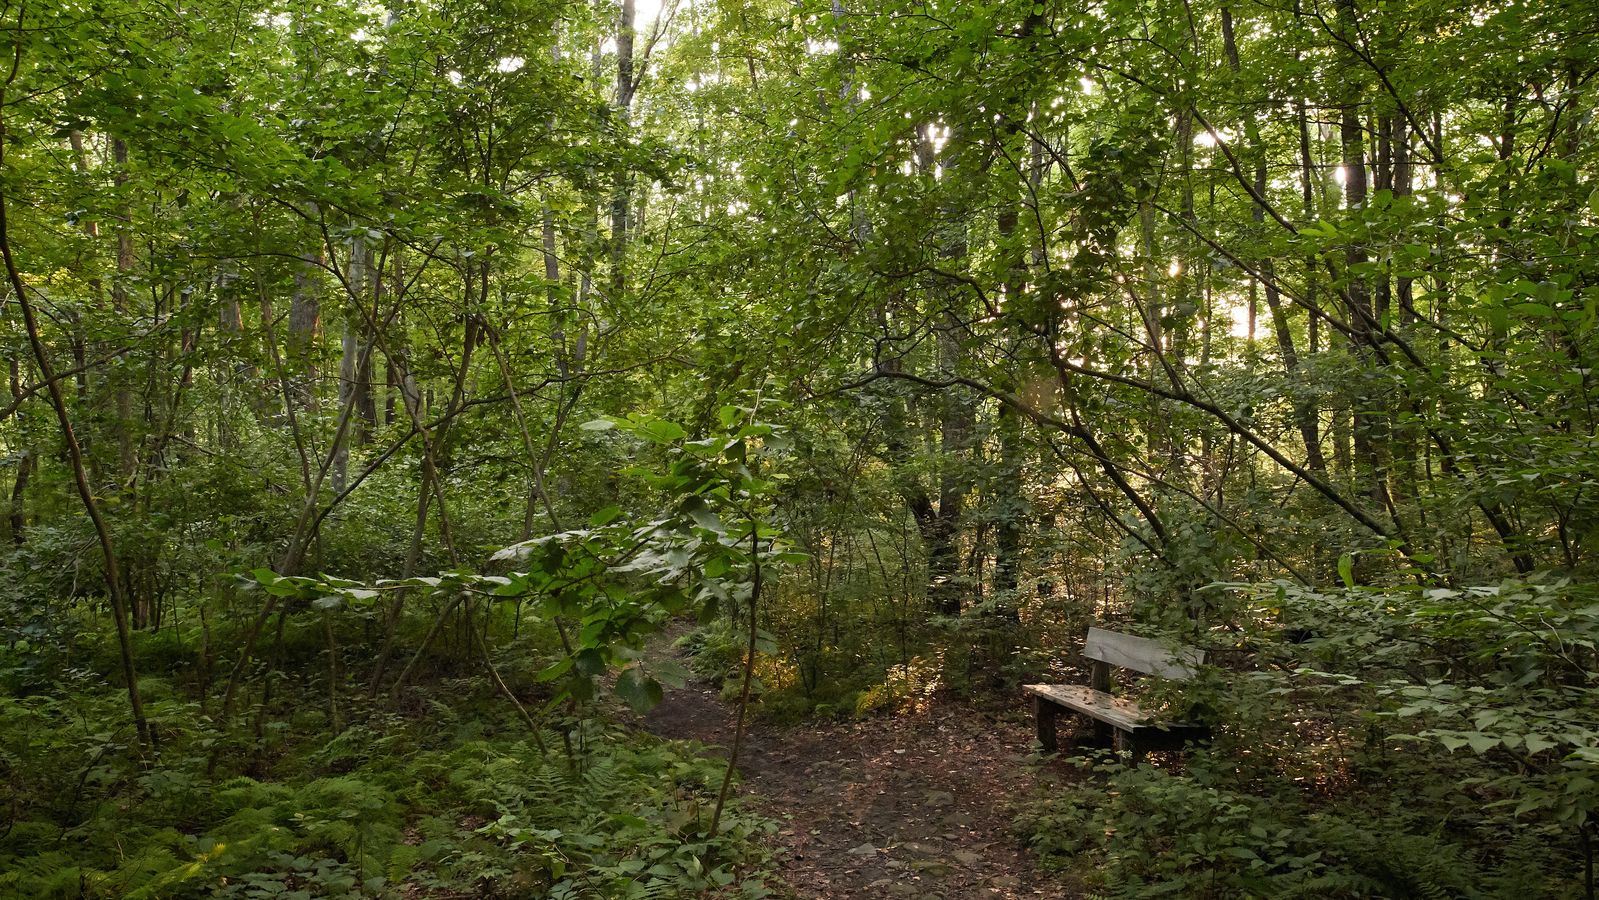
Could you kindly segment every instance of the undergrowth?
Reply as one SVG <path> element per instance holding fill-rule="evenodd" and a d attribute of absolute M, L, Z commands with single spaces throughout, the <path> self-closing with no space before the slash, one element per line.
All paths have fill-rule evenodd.
<path fill-rule="evenodd" d="M 308 711 L 258 724 L 253 747 L 223 736 L 206 712 L 169 690 L 148 705 L 163 747 L 158 757 L 138 757 L 120 708 L 121 694 L 84 670 L 69 674 L 71 690 L 0 697 L 0 898 L 56 898 L 374 898 L 408 896 L 622 898 L 766 895 L 758 876 L 763 862 L 756 838 L 771 826 L 739 811 L 724 812 L 720 834 L 706 837 L 722 766 L 691 748 L 625 732 L 598 719 L 546 730 L 536 738 L 493 697 L 468 680 L 442 680 L 428 686 L 418 707 L 401 716 L 375 706 L 346 711 L 355 724 L 328 730 L 326 716 Z"/>
<path fill-rule="evenodd" d="M 1091 775 L 1054 793 L 1021 818 L 1022 833 L 1043 858 L 1112 897 L 1558 898 L 1595 896 L 1594 811 L 1599 722 L 1589 659 L 1599 634 L 1599 605 L 1590 586 L 1536 576 L 1466 588 L 1309 589 L 1294 585 L 1230 586 L 1217 595 L 1240 628 L 1208 632 L 1209 664 L 1195 680 L 1166 684 L 1144 695 L 1213 727 L 1213 743 L 1189 754 L 1181 773 L 1078 760 Z"/>
<path fill-rule="evenodd" d="M 1019 830 L 1047 867 L 1071 871 L 1097 892 L 1110 897 L 1269 898 L 1552 898 L 1570 896 L 1575 884 L 1559 877 L 1571 865 L 1552 848 L 1545 831 L 1531 826 L 1489 844 L 1472 832 L 1468 815 L 1454 822 L 1433 818 L 1427 805 L 1397 794 L 1366 803 L 1313 804 L 1294 794 L 1292 787 L 1263 796 L 1214 784 L 1213 761 L 1198 761 L 1187 775 L 1078 757 L 1074 762 L 1100 775 L 1059 789 L 1027 810 L 1018 820 Z"/>
<path fill-rule="evenodd" d="M 752 712 L 764 722 L 792 724 L 814 719 L 842 720 L 925 711 L 939 697 L 1011 705 L 1014 684 L 1033 679 L 1036 663 L 1013 648 L 1002 651 L 996 647 L 1006 639 L 1014 640 L 1013 623 L 990 615 L 967 618 L 945 617 L 918 631 L 914 641 L 900 647 L 827 645 L 826 654 L 831 667 L 823 678 L 817 676 L 818 655 L 815 648 L 794 647 L 791 642 L 762 629 L 752 685 Z M 677 648 L 688 657 L 694 677 L 720 688 L 724 701 L 738 700 L 747 638 L 742 626 L 722 617 L 697 628 L 677 640 Z M 782 632 L 786 626 L 778 613 L 769 613 L 773 629 Z M 1006 665 L 996 668 L 989 664 L 1004 655 Z"/>

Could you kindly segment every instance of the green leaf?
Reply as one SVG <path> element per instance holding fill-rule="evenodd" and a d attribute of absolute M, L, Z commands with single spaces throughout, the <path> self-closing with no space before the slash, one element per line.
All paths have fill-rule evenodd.
<path fill-rule="evenodd" d="M 662 419 L 650 419 L 639 428 L 637 433 L 646 439 L 658 444 L 670 444 L 682 439 L 687 436 L 687 432 L 680 426 L 670 421 Z"/>
<path fill-rule="evenodd" d="M 592 676 L 600 674 L 605 671 L 605 664 L 604 657 L 598 649 L 592 648 L 586 648 L 576 653 L 575 662 L 577 670 L 582 674 Z"/>
<path fill-rule="evenodd" d="M 689 669 L 676 659 L 668 657 L 651 663 L 651 668 L 654 675 L 663 684 L 676 688 L 681 688 L 686 684 L 690 674 Z"/>
<path fill-rule="evenodd" d="M 1354 560 L 1351 554 L 1345 553 L 1340 556 L 1337 565 L 1337 569 L 1339 577 L 1347 588 L 1355 588 L 1355 583 L 1353 567 Z"/>
<path fill-rule="evenodd" d="M 496 597 L 511 598 L 524 596 L 530 591 L 530 585 L 526 577 L 518 577 L 513 579 L 508 579 L 503 583 L 494 588 L 491 594 Z"/>
<path fill-rule="evenodd" d="M 1556 743 L 1538 735 L 1527 735 L 1524 740 L 1526 749 L 1529 754 L 1535 754 L 1556 747 Z"/>
<path fill-rule="evenodd" d="M 718 516 L 700 496 L 690 496 L 683 501 L 680 508 L 681 512 L 690 518 L 694 523 L 700 527 L 721 535 L 726 533 L 726 528 Z"/>
<path fill-rule="evenodd" d="M 610 430 L 614 428 L 616 424 L 613 420 L 607 419 L 596 419 L 581 424 L 579 428 L 584 431 L 597 432 Z"/>
<path fill-rule="evenodd" d="M 654 679 L 644 675 L 639 668 L 633 667 L 623 671 L 618 678 L 616 684 L 616 693 L 637 712 L 644 713 L 656 705 L 663 699 L 663 692 L 660 683 Z"/>
<path fill-rule="evenodd" d="M 554 680 L 564 674 L 574 666 L 574 658 L 568 657 L 562 659 L 538 672 L 534 679 L 540 682 L 546 682 Z"/>
<path fill-rule="evenodd" d="M 1475 753 L 1482 754 L 1502 743 L 1499 738 L 1479 732 L 1466 733 L 1466 739 Z"/>
<path fill-rule="evenodd" d="M 284 577 L 263 585 L 264 589 L 271 595 L 279 597 L 290 597 L 298 595 L 301 591 L 301 579 Z"/>

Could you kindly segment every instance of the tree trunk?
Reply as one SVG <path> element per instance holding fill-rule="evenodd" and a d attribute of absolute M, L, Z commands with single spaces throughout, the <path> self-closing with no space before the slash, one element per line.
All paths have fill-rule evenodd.
<path fill-rule="evenodd" d="M 34 465 L 33 450 L 24 446 L 17 454 L 17 468 L 10 497 L 8 516 L 9 535 L 13 546 L 22 547 L 26 542 L 26 528 L 25 507 L 26 491 Z M 15 416 L 18 420 L 17 434 L 26 435 L 26 429 L 21 427 L 23 392 L 21 380 L 21 365 L 15 356 L 9 360 L 9 382 L 11 395 L 16 406 Z"/>
<path fill-rule="evenodd" d="M 1261 276 L 1262 287 L 1288 384 L 1298 384 L 1299 355 L 1277 282 L 1274 259 L 1265 256 L 1257 263 Z M 1295 421 L 1304 445 L 1307 467 L 1319 473 L 1324 472 L 1326 467 L 1320 441 L 1318 415 L 1314 398 L 1305 397 L 1294 400 Z M 1244 120 L 1248 154 L 1254 158 L 1253 182 L 1256 195 L 1264 199 L 1268 188 L 1267 152 L 1261 140 L 1258 126 L 1252 115 L 1246 113 Z M 1230 7 L 1220 9 L 1225 52 L 1230 67 L 1236 75 L 1242 72 L 1236 41 L 1233 16 Z M 1258 201 L 1253 205 L 1252 218 L 1257 226 L 1265 226 L 1265 209 L 1263 203 Z"/>
<path fill-rule="evenodd" d="M 1353 459 L 1362 491 L 1379 507 L 1390 507 L 1386 496 L 1382 416 L 1376 407 L 1381 401 L 1369 384 L 1371 379 L 1363 377 L 1352 393 L 1352 423 Z M 1368 199 L 1368 178 L 1360 83 L 1353 76 L 1357 66 L 1351 62 L 1347 67 L 1340 109 L 1339 135 L 1344 183 L 1344 203 L 1347 210 L 1364 210 Z M 1364 243 L 1352 241 L 1344 251 L 1345 294 L 1355 353 L 1365 369 L 1375 369 L 1378 321 L 1367 277 L 1357 271 L 1368 262 L 1368 254 Z M 1354 0 L 1338 0 L 1337 7 L 1341 27 L 1352 41 L 1356 39 Z"/>
<path fill-rule="evenodd" d="M 630 128 L 630 107 L 637 84 L 634 76 L 635 0 L 621 0 L 616 36 L 617 66 L 613 120 L 617 133 L 625 136 Z M 616 175 L 611 204 L 611 302 L 615 303 L 621 301 L 626 285 L 626 266 L 631 178 L 625 169 Z"/>
<path fill-rule="evenodd" d="M 299 409 L 306 410 L 313 409 L 316 404 L 317 350 L 321 332 L 320 286 L 320 269 L 323 259 L 320 252 L 303 258 L 296 267 L 287 326 L 287 358 L 291 386 L 290 395 Z"/>

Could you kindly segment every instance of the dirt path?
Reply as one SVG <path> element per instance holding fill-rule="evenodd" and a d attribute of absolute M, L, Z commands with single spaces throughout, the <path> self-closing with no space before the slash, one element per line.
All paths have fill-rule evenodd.
<path fill-rule="evenodd" d="M 919 898 L 925 900 L 965 900 L 969 898 L 1065 898 L 1077 893 L 1039 873 L 1010 831 L 1012 808 L 1035 786 L 1037 776 L 1024 763 L 1031 737 L 1020 724 L 1000 722 L 963 708 L 936 709 L 923 715 L 855 723 L 778 727 L 752 722 L 741 755 L 742 791 L 748 805 L 780 823 L 776 852 L 779 871 L 797 898 Z M 732 745 L 735 713 L 708 685 L 694 684 L 667 692 L 663 701 L 643 719 L 644 728 L 663 737 L 696 740 L 720 749 Z"/>

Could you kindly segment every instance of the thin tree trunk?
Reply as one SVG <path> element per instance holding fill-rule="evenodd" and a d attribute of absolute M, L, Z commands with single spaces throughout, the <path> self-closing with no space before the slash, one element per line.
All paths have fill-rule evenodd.
<path fill-rule="evenodd" d="M 1376 506 L 1390 507 L 1385 486 L 1386 476 L 1382 456 L 1387 449 L 1381 445 L 1381 413 L 1375 409 L 1379 400 L 1365 384 L 1370 379 L 1362 379 L 1353 392 L 1352 430 L 1354 462 L 1361 489 Z M 1353 77 L 1356 66 L 1352 63 L 1345 69 L 1347 76 L 1340 105 L 1339 137 L 1344 178 L 1344 204 L 1348 210 L 1363 210 L 1367 204 L 1368 178 L 1364 128 L 1361 117 L 1360 83 Z M 1358 273 L 1369 258 L 1364 243 L 1351 241 L 1344 252 L 1345 292 L 1355 352 L 1365 368 L 1376 366 L 1377 320 L 1367 276 Z M 1354 0 L 1336 0 L 1341 28 L 1354 35 Z"/>
<path fill-rule="evenodd" d="M 630 127 L 632 98 L 637 85 L 634 75 L 634 57 L 636 0 L 621 0 L 617 31 L 615 38 L 618 58 L 615 91 L 614 123 L 619 132 L 625 134 Z M 616 176 L 611 204 L 611 301 L 615 303 L 621 301 L 626 285 L 626 266 L 631 178 L 625 169 Z"/>
<path fill-rule="evenodd" d="M 26 544 L 26 524 L 25 509 L 26 491 L 34 465 L 34 455 L 31 448 L 23 446 L 18 453 L 17 469 L 12 488 L 8 515 L 9 537 L 14 546 L 20 547 Z M 22 405 L 24 397 L 19 360 L 14 355 L 9 361 L 9 386 L 16 410 L 15 415 L 19 422 L 18 435 L 27 435 L 27 429 L 21 426 L 23 416 Z"/>
<path fill-rule="evenodd" d="M 295 269 L 287 329 L 287 357 L 291 390 L 290 395 L 299 409 L 308 410 L 315 407 L 317 370 L 316 352 L 321 332 L 321 319 L 319 274 L 322 258 L 320 251 L 302 259 Z"/>
<path fill-rule="evenodd" d="M 1278 286 L 1273 258 L 1265 257 L 1257 263 L 1262 273 L 1262 287 L 1287 380 L 1291 384 L 1298 384 L 1299 355 Z M 1295 421 L 1305 448 L 1307 466 L 1316 472 L 1324 472 L 1326 467 L 1321 448 L 1318 415 L 1314 398 L 1297 398 L 1294 405 Z M 1254 157 L 1254 188 L 1257 197 L 1265 198 L 1267 189 L 1267 152 L 1261 141 L 1258 125 L 1252 115 L 1246 113 L 1244 120 L 1248 153 Z M 1224 50 L 1230 67 L 1236 75 L 1242 72 L 1236 41 L 1233 16 L 1230 7 L 1224 6 L 1221 10 Z M 1265 210 L 1262 202 L 1255 202 L 1252 211 L 1253 222 L 1264 226 Z"/>

